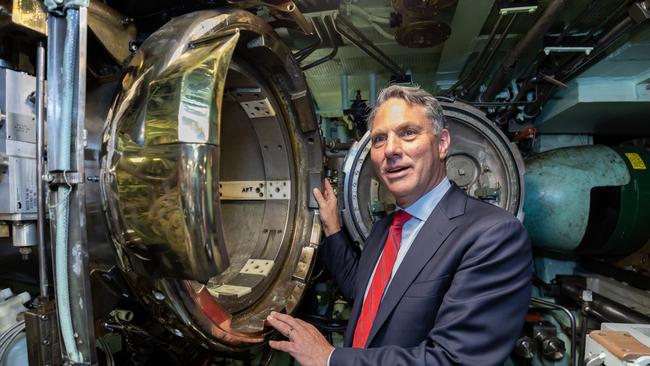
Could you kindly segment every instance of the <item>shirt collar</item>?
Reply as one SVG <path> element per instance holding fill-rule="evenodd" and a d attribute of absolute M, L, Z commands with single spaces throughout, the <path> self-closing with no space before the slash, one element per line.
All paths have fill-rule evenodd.
<path fill-rule="evenodd" d="M 425 221 L 429 216 L 451 186 L 451 184 L 448 178 L 444 177 L 437 185 L 407 208 L 404 210 L 411 215 L 421 221 Z M 399 205 L 397 208 L 402 209 Z"/>

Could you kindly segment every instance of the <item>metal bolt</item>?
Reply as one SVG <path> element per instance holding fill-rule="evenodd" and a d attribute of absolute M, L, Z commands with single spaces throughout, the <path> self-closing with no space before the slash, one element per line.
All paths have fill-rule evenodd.
<path fill-rule="evenodd" d="M 38 317 L 43 321 L 45 321 L 49 320 L 49 317 L 47 315 L 43 314 Z"/>
<path fill-rule="evenodd" d="M 30 247 L 21 247 L 20 249 L 19 247 L 19 252 L 21 255 L 22 260 L 26 261 L 27 260 L 29 259 L 29 254 L 31 254 L 32 250 Z"/>
<path fill-rule="evenodd" d="M 458 169 L 458 175 L 463 176 L 466 174 L 465 170 L 463 169 Z"/>
<path fill-rule="evenodd" d="M 50 344 L 50 341 L 46 339 L 43 339 L 42 342 L 42 344 L 46 345 L 46 346 Z"/>
<path fill-rule="evenodd" d="M 87 179 L 87 181 L 92 182 L 97 182 L 99 181 L 99 177 L 97 176 L 89 176 L 85 179 Z"/>
<path fill-rule="evenodd" d="M 165 295 L 160 292 L 156 291 L 152 291 L 152 293 L 155 299 L 159 301 L 163 301 L 165 299 Z"/>
<path fill-rule="evenodd" d="M 181 331 L 177 329 L 173 328 L 175 329 L 172 329 L 172 333 L 177 336 L 179 337 L 183 337 L 183 335 Z"/>

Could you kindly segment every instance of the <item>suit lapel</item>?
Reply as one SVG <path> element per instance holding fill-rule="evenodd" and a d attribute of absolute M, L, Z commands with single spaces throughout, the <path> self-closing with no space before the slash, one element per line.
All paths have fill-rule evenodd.
<path fill-rule="evenodd" d="M 352 340 L 357 321 L 361 311 L 365 290 L 369 282 L 374 267 L 378 260 L 384 246 L 392 220 L 392 214 L 376 223 L 374 227 L 366 241 L 367 244 L 363 250 L 358 267 L 358 271 L 356 279 L 356 291 L 352 309 L 345 335 L 345 340 L 344 344 L 347 346 L 352 346 Z"/>
<path fill-rule="evenodd" d="M 370 332 L 367 345 L 371 343 L 378 331 L 401 299 L 407 289 L 426 264 L 437 251 L 456 226 L 451 219 L 464 213 L 467 197 L 459 188 L 452 184 L 452 186 L 431 214 L 420 230 L 390 284 L 381 302 Z M 359 314 L 358 309 L 354 321 L 355 325 Z M 363 301 L 355 301 L 356 306 Z M 370 275 L 369 273 L 365 283 L 367 284 Z M 370 273 L 375 266 L 370 266 Z"/>

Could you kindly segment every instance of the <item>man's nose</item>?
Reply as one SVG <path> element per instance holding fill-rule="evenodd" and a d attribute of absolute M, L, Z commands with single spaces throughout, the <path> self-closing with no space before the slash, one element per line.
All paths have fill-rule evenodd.
<path fill-rule="evenodd" d="M 398 155 L 401 151 L 401 140 L 396 135 L 391 133 L 387 137 L 386 143 L 384 151 L 385 155 L 389 158 L 395 155 Z"/>

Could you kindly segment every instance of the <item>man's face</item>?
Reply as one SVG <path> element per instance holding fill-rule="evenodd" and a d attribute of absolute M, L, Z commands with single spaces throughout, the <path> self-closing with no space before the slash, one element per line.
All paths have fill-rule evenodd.
<path fill-rule="evenodd" d="M 410 106 L 406 101 L 392 97 L 378 108 L 371 128 L 371 158 L 377 175 L 395 198 L 398 205 L 404 208 L 409 206 L 437 185 L 446 174 L 444 160 L 447 154 L 450 142 L 450 137 L 447 130 L 443 129 L 438 135 L 434 134 L 432 123 L 428 118 L 424 107 L 416 105 Z"/>

